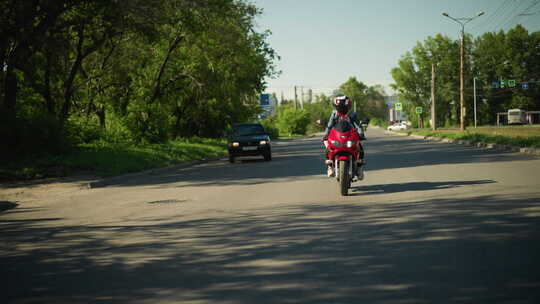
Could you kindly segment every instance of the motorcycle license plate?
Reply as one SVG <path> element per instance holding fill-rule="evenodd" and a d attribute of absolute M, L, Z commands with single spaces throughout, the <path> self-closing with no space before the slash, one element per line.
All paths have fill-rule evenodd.
<path fill-rule="evenodd" d="M 252 150 L 257 150 L 257 147 L 255 146 L 248 146 L 241 148 L 245 151 Z"/>

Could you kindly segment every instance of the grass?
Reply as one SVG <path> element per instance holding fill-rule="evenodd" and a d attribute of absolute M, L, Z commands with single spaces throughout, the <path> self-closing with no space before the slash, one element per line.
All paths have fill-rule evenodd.
<path fill-rule="evenodd" d="M 291 135 L 281 135 L 276 139 L 281 140 L 289 140 L 298 139 L 308 136 L 306 135 L 297 134 L 293 134 Z"/>
<path fill-rule="evenodd" d="M 474 142 L 479 142 L 499 144 L 523 147 L 529 147 L 540 148 L 540 127 L 536 126 L 506 126 L 502 127 L 481 127 L 477 128 L 469 127 L 463 132 L 458 129 L 439 129 L 435 131 L 423 129 L 417 129 L 402 131 L 411 134 L 441 138 L 468 140 Z"/>
<path fill-rule="evenodd" d="M 116 144 L 104 142 L 96 142 L 89 144 L 82 144 L 66 155 L 45 156 L 25 159 L 10 163 L 5 166 L 0 167 L 0 180 L 23 180 L 43 178 L 68 176 L 78 172 L 87 172 L 104 177 L 139 171 L 164 166 L 214 157 L 226 154 L 227 148 L 225 139 L 212 139 L 195 138 L 171 141 L 163 144 L 136 145 Z"/>

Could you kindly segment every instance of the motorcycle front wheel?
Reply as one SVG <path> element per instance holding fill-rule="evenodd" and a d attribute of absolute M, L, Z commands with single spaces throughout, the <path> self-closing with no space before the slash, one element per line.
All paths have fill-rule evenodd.
<path fill-rule="evenodd" d="M 340 160 L 338 163 L 338 172 L 339 184 L 340 192 L 342 196 L 347 196 L 348 194 L 348 190 L 350 186 L 350 182 L 349 169 L 348 162 L 345 160 Z"/>

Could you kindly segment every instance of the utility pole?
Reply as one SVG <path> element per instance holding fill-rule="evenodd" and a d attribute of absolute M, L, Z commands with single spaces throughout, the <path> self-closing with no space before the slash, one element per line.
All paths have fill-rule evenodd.
<path fill-rule="evenodd" d="M 463 131 L 465 130 L 465 126 L 464 119 L 465 115 L 464 110 L 465 105 L 464 104 L 464 26 L 462 26 L 461 34 L 460 53 L 460 111 L 460 130 Z"/>
<path fill-rule="evenodd" d="M 301 86 L 301 107 L 303 110 L 304 99 L 304 95 L 303 86 Z"/>
<path fill-rule="evenodd" d="M 476 84 L 476 77 L 474 77 L 473 80 L 474 99 L 474 127 L 477 128 L 477 107 Z"/>
<path fill-rule="evenodd" d="M 296 110 L 297 106 L 298 99 L 297 92 L 297 86 L 294 86 L 294 97 L 295 95 L 294 99 L 295 97 L 294 102 L 294 107 Z"/>
<path fill-rule="evenodd" d="M 432 130 L 436 130 L 436 107 L 435 88 L 435 76 L 436 78 L 435 71 L 435 65 L 436 64 L 432 63 L 432 71 L 431 90 L 431 118 Z"/>
<path fill-rule="evenodd" d="M 464 93 L 464 38 L 465 30 L 464 32 L 465 25 L 473 20 L 478 17 L 483 15 L 485 13 L 480 11 L 476 16 L 469 18 L 454 18 L 450 16 L 446 13 L 443 13 L 442 15 L 460 24 L 461 26 L 460 61 L 460 120 L 460 127 L 461 131 L 465 131 L 465 124 L 464 120 L 465 116 Z"/>

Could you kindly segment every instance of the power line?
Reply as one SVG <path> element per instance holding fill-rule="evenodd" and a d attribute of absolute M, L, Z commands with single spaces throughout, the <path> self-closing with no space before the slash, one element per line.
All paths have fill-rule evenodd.
<path fill-rule="evenodd" d="M 488 16 L 482 21 L 471 26 L 471 27 L 470 31 L 474 31 L 477 29 L 485 26 L 491 22 L 492 22 L 496 15 L 497 16 L 502 11 L 501 9 L 509 3 L 510 3 L 510 0 L 504 0 L 506 1 L 502 2 L 501 3 L 495 11 L 494 13 L 490 14 L 488 12 Z"/>
<path fill-rule="evenodd" d="M 506 17 L 507 18 L 503 18 L 502 21 L 496 24 L 495 29 L 500 29 L 504 30 L 505 27 L 513 21 L 513 19 L 517 17 L 517 15 L 516 13 L 521 6 L 526 3 L 524 1 L 520 1 L 517 5 L 514 5 L 514 7 L 511 11 Z"/>
<path fill-rule="evenodd" d="M 540 11 L 531 12 L 540 2 L 540 0 L 523 1 L 515 0 L 507 0 L 500 3 L 494 13 L 488 15 L 484 22 L 473 25 L 469 31 L 472 34 L 477 36 L 482 34 L 482 32 L 495 32 L 498 30 L 505 30 L 516 24 L 520 24 L 531 31 L 533 31 L 540 26 L 540 24 L 536 23 L 540 18 L 535 17 Z M 526 5 L 528 6 L 523 9 L 519 9 Z"/>
<path fill-rule="evenodd" d="M 471 30 L 477 29 L 475 30 L 479 33 L 482 28 L 486 29 L 490 29 L 496 23 L 498 19 L 502 18 L 507 10 L 507 7 L 510 8 L 510 6 L 507 6 L 512 3 L 512 0 L 507 0 L 502 3 L 501 4 L 494 13 L 488 16 L 484 23 L 479 24 L 479 26 L 473 27 L 472 26 Z"/>
<path fill-rule="evenodd" d="M 522 13 L 516 15 L 506 23 L 505 24 L 503 27 L 504 28 L 511 23 L 511 21 L 519 19 L 523 15 L 528 13 L 528 11 L 540 2 L 540 0 L 538 0 L 532 4 L 524 10 L 523 9 Z"/>
<path fill-rule="evenodd" d="M 534 16 L 540 13 L 540 10 L 533 12 L 529 12 L 529 10 L 533 9 L 539 2 L 540 4 L 540 0 L 537 0 L 536 2 L 531 5 L 521 13 L 517 16 L 524 17 L 525 17 L 525 19 L 522 23 L 523 26 L 530 27 L 532 28 L 533 27 L 528 25 L 532 23 L 531 20 L 536 20 L 539 18 L 534 18 Z"/>
<path fill-rule="evenodd" d="M 531 9 L 535 6 L 539 3 L 540 3 L 540 0 L 538 0 L 532 4 L 527 8 L 520 14 L 518 15 L 528 14 L 529 12 L 527 11 Z"/>

